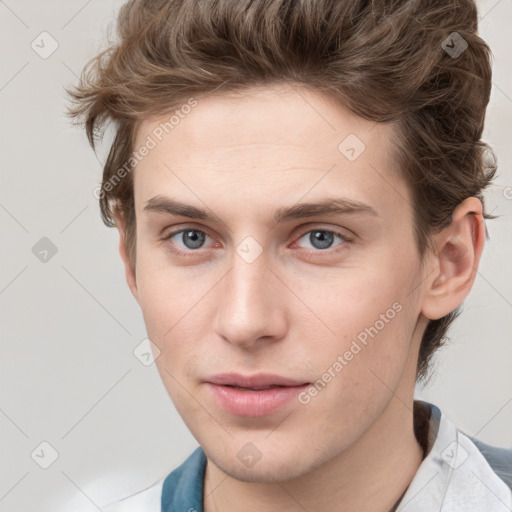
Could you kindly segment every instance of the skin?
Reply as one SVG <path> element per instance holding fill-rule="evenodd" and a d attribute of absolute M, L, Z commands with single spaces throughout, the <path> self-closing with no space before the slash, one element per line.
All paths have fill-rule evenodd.
<path fill-rule="evenodd" d="M 393 125 L 366 121 L 316 91 L 288 86 L 256 88 L 243 94 L 215 95 L 197 99 L 199 104 L 135 167 L 134 185 L 137 226 L 136 265 L 132 268 L 125 247 L 123 218 L 116 217 L 127 282 L 143 313 L 148 335 L 161 352 L 155 364 L 180 415 L 202 447 L 208 459 L 205 481 L 205 511 L 240 511 L 367 510 L 387 512 L 406 489 L 424 456 L 413 432 L 412 406 L 419 344 L 428 319 L 440 318 L 457 307 L 471 290 L 486 234 L 479 199 L 469 197 L 455 209 L 452 224 L 434 237 L 434 250 L 427 254 L 423 266 L 414 241 L 411 193 L 396 167 L 392 154 Z M 350 347 L 353 340 L 396 303 L 403 307 L 322 390 L 305 405 L 295 400 L 274 414 L 259 418 L 242 418 L 226 412 L 214 402 L 203 380 L 215 374 L 235 371 L 249 376 L 262 371 L 309 382 L 317 381 Z M 276 224 L 271 219 L 277 208 L 340 196 L 371 205 L 379 216 L 362 213 L 315 216 Z M 147 200 L 160 194 L 214 212 L 226 224 L 144 211 Z M 355 161 L 349 161 L 337 148 L 348 134 L 355 134 L 367 147 Z M 261 245 L 262 253 L 250 264 L 236 253 L 236 248 L 249 235 Z M 262 458 L 252 467 L 246 467 L 236 455 L 247 442 L 256 446 Z M 166 239 L 172 229 L 198 229 L 208 235 L 198 250 L 181 233 Z M 320 248 L 308 237 L 317 231 L 334 230 L 347 238 L 334 237 L 329 247 Z M 143 121 L 137 132 L 136 149 L 167 116 Z M 187 252 L 188 256 L 174 255 L 172 248 Z"/>

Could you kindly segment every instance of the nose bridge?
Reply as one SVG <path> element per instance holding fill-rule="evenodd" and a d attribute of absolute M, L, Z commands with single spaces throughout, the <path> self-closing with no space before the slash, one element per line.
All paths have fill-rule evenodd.
<path fill-rule="evenodd" d="M 217 334 L 232 343 L 242 346 L 250 346 L 263 337 L 280 337 L 284 333 L 286 316 L 278 297 L 280 292 L 277 288 L 277 281 L 271 270 L 267 268 L 268 260 L 262 252 L 255 256 L 255 247 L 251 245 L 251 241 L 247 241 L 245 246 L 243 241 L 238 245 L 236 254 L 234 253 L 230 272 L 226 276 L 225 284 L 216 317 L 215 327 Z"/>

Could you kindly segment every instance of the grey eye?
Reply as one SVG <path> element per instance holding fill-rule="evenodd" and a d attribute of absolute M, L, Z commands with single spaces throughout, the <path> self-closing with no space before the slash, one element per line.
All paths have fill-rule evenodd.
<path fill-rule="evenodd" d="M 181 234 L 181 241 L 187 249 L 196 249 L 201 247 L 205 240 L 206 236 L 204 232 L 198 230 L 192 229 L 187 229 L 189 230 L 184 230 L 175 234 L 176 235 Z"/>
<path fill-rule="evenodd" d="M 337 237 L 344 241 L 343 237 L 337 233 L 326 230 L 315 229 L 317 230 L 312 230 L 302 236 L 301 239 L 307 238 L 308 243 L 310 243 L 313 249 L 326 249 L 331 247 L 334 241 L 334 238 Z"/>

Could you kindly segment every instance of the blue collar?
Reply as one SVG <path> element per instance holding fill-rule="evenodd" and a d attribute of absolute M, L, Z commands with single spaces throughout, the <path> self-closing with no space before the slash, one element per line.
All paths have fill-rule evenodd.
<path fill-rule="evenodd" d="M 161 502 L 161 508 L 162 512 L 203 512 L 203 484 L 206 465 L 206 457 L 201 447 L 198 447 L 187 459 L 185 462 L 167 476 L 163 484 Z"/>

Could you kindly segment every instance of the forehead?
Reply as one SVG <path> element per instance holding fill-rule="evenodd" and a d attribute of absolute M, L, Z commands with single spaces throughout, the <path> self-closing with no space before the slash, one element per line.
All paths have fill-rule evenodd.
<path fill-rule="evenodd" d="M 214 193 L 230 195 L 243 189 L 246 200 L 268 201 L 271 197 L 279 197 L 283 202 L 297 201 L 306 193 L 311 200 L 322 196 L 336 188 L 350 196 L 385 208 L 384 199 L 396 202 L 397 197 L 406 198 L 408 191 L 399 173 L 393 155 L 394 125 L 373 122 L 359 117 L 342 105 L 314 90 L 285 86 L 257 87 L 234 94 L 219 94 L 196 98 L 194 107 L 178 108 L 168 114 L 144 121 L 138 129 L 135 144 L 136 149 L 151 141 L 152 149 L 138 162 L 134 176 L 137 211 L 143 208 L 143 202 L 156 195 L 190 195 L 189 184 L 201 197 L 211 197 Z"/>

